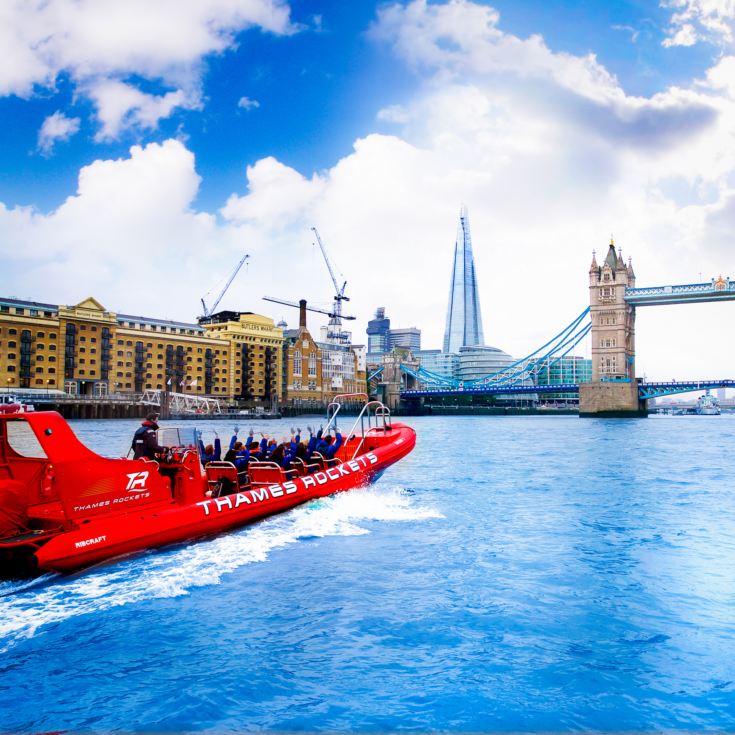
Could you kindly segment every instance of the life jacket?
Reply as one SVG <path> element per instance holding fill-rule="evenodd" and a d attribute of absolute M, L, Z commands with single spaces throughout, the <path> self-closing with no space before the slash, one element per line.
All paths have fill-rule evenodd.
<path fill-rule="evenodd" d="M 143 456 L 145 456 L 146 448 L 146 437 L 150 432 L 154 432 L 158 426 L 146 420 L 135 432 L 131 444 L 131 448 L 134 453 L 134 459 L 138 459 Z"/>

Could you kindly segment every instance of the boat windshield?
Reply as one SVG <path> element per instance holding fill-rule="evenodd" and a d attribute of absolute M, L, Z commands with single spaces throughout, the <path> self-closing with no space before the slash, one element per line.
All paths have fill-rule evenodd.
<path fill-rule="evenodd" d="M 166 428 L 159 428 L 157 432 L 157 439 L 159 446 L 168 447 L 196 448 L 196 437 L 194 428 L 164 427 Z"/>
<path fill-rule="evenodd" d="M 11 420 L 6 423 L 7 431 L 7 442 L 11 449 L 20 456 L 25 458 L 46 459 L 47 455 L 29 424 L 23 420 Z"/>

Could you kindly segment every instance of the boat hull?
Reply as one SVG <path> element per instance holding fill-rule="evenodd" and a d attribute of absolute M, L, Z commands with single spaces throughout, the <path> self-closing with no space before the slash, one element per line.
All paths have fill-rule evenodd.
<path fill-rule="evenodd" d="M 415 432 L 409 427 L 395 423 L 392 429 L 374 449 L 333 467 L 284 482 L 247 489 L 217 498 L 203 498 L 194 503 L 182 504 L 173 501 L 130 512 L 92 519 L 78 528 L 61 533 L 47 541 L 35 554 L 35 561 L 39 569 L 44 571 L 69 572 L 113 557 L 225 531 L 289 509 L 313 499 L 367 485 L 383 473 L 385 469 L 409 453 L 415 445 Z"/>

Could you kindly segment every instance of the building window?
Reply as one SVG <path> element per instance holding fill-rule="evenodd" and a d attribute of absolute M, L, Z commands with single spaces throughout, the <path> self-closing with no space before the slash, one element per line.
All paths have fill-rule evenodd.
<path fill-rule="evenodd" d="M 308 361 L 308 374 L 311 378 L 316 376 L 316 353 L 310 351 Z"/>

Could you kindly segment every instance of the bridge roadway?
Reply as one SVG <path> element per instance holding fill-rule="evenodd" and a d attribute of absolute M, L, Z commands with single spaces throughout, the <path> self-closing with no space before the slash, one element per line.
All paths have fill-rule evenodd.
<path fill-rule="evenodd" d="M 625 302 L 635 307 L 720 301 L 735 299 L 735 281 L 728 278 L 713 279 L 710 283 L 704 283 L 662 286 L 643 288 L 627 288 L 624 295 Z"/>
<path fill-rule="evenodd" d="M 401 391 L 400 395 L 402 399 L 466 395 L 512 395 L 535 394 L 564 393 L 574 393 L 579 391 L 579 384 L 573 383 L 552 385 L 519 385 L 475 386 L 455 389 L 445 388 L 429 388 Z M 689 381 L 643 382 L 638 384 L 640 398 L 645 399 L 696 391 L 719 388 L 735 388 L 735 380 L 729 379 L 719 380 Z"/>

